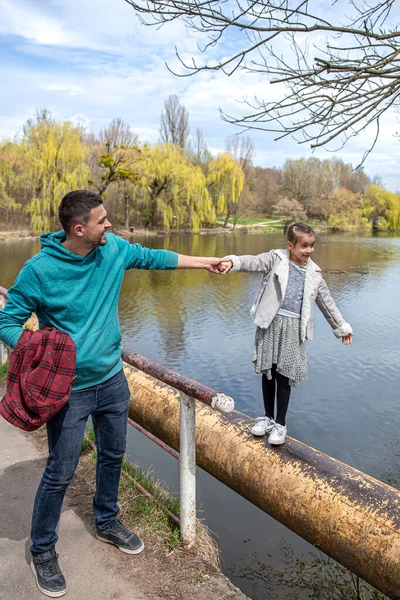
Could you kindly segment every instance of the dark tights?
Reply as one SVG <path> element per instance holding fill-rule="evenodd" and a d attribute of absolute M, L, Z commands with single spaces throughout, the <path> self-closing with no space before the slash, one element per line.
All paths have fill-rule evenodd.
<path fill-rule="evenodd" d="M 276 371 L 276 365 L 273 365 L 271 372 L 272 378 L 270 381 L 264 373 L 262 376 L 262 390 L 266 416 L 270 418 L 274 418 L 275 397 L 275 386 L 277 389 L 276 393 L 277 405 L 277 412 L 275 421 L 281 425 L 285 425 L 285 421 L 289 403 L 291 388 L 289 384 L 289 379 Z"/>

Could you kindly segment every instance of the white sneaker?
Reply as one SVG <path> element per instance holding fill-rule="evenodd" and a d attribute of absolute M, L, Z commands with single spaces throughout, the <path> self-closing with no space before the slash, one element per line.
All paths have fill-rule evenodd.
<path fill-rule="evenodd" d="M 279 445 L 284 444 L 286 438 L 287 432 L 287 427 L 279 424 L 275 422 L 272 430 L 268 438 L 268 443 L 272 445 Z"/>
<path fill-rule="evenodd" d="M 251 433 L 256 436 L 263 436 L 267 433 L 271 433 L 275 425 L 274 419 L 267 417 L 260 417 L 256 419 L 257 423 L 251 428 Z"/>

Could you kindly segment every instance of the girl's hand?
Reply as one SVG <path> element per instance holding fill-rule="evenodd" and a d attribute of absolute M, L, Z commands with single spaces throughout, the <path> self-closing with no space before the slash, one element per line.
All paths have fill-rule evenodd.
<path fill-rule="evenodd" d="M 352 338 L 354 334 L 355 333 L 350 333 L 350 334 L 343 336 L 342 337 L 342 343 L 346 345 L 348 345 L 352 343 Z"/>
<path fill-rule="evenodd" d="M 231 260 L 222 260 L 219 265 L 219 270 L 220 274 L 226 274 L 232 268 L 233 264 Z"/>

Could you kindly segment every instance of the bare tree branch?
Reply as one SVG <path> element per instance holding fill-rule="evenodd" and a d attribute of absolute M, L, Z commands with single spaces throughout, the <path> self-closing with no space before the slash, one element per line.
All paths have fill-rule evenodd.
<path fill-rule="evenodd" d="M 175 51 L 183 70 L 178 76 L 190 76 L 204 70 L 221 71 L 229 76 L 239 70 L 249 73 L 261 73 L 267 75 L 271 84 L 281 84 L 279 100 L 242 98 L 242 102 L 251 108 L 251 112 L 237 117 L 221 112 L 223 119 L 247 129 L 260 129 L 277 133 L 277 140 L 290 134 L 300 143 L 308 143 L 313 148 L 330 145 L 334 140 L 342 147 L 351 138 L 358 135 L 372 124 L 376 125 L 375 136 L 363 159 L 373 148 L 379 136 L 378 121 L 384 112 L 399 105 L 400 87 L 400 28 L 394 25 L 394 0 L 335 0 L 321 13 L 317 3 L 307 0 L 125 0 L 139 15 L 140 20 L 147 25 L 163 25 L 172 21 L 181 21 L 191 30 L 204 36 L 203 46 L 198 48 L 206 55 L 202 65 L 193 57 L 188 63 Z M 218 45 L 224 58 L 213 60 Z M 236 51 L 226 55 L 227 41 Z"/>
<path fill-rule="evenodd" d="M 179 98 L 175 95 L 170 95 L 164 104 L 165 111 L 161 114 L 160 131 L 161 141 L 164 143 L 170 143 L 179 146 L 183 149 L 186 149 L 188 145 L 188 139 L 190 134 L 189 121 L 189 116 L 185 106 L 180 103 Z"/>

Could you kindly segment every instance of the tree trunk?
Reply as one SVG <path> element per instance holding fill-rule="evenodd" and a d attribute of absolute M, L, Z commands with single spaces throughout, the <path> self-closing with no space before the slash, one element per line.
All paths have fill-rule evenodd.
<path fill-rule="evenodd" d="M 228 226 L 229 219 L 231 215 L 230 216 L 230 211 L 228 207 L 227 212 L 224 224 L 223 225 L 224 228 L 227 228 Z"/>
<path fill-rule="evenodd" d="M 130 199 L 128 195 L 125 195 L 124 197 L 125 209 L 125 229 L 129 229 L 130 225 L 129 203 L 129 201 Z"/>

